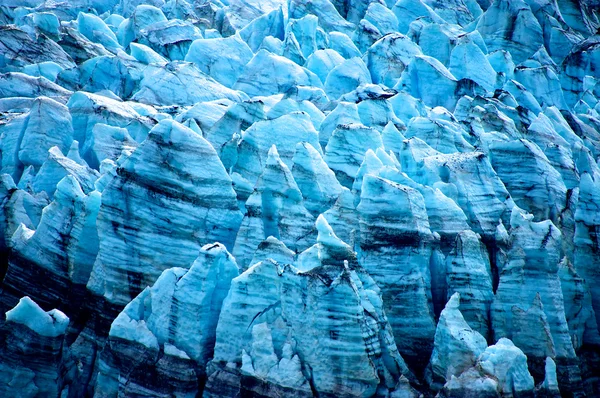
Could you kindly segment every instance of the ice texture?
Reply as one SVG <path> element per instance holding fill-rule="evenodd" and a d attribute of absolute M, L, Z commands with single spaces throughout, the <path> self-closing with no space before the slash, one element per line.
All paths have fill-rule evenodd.
<path fill-rule="evenodd" d="M 0 396 L 14 397 L 342 397 L 600 397 L 600 35 L 598 1 L 488 0 L 2 0 L 0 8 L 0 309 L 7 316 L 0 320 Z"/>
<path fill-rule="evenodd" d="M 0 330 L 1 341 L 0 352 L 2 356 L 0 383 L 0 392 L 5 396 L 35 397 L 40 396 L 59 396 L 66 385 L 66 379 L 60 370 L 68 360 L 68 352 L 64 341 L 69 322 L 69 318 L 63 313 L 56 309 L 46 312 L 34 301 L 26 296 L 21 298 L 16 306 L 7 312 Z"/>

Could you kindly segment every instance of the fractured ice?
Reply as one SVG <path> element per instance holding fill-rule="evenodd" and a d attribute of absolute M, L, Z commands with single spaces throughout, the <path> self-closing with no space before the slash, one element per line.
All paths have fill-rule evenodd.
<path fill-rule="evenodd" d="M 74 0 L 2 0 L 0 8 L 0 313 L 0 396 L 5 397 L 440 397 L 600 397 L 600 10 L 598 0 Z"/>

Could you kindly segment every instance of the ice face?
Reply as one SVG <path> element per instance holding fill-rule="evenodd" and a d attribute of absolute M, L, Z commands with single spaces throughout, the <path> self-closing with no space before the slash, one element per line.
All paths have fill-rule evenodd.
<path fill-rule="evenodd" d="M 238 258 L 239 264 L 244 269 L 252 264 L 248 263 L 261 241 L 271 236 L 281 240 L 287 247 L 295 251 L 300 251 L 308 247 L 312 229 L 313 218 L 304 205 L 302 194 L 295 181 L 292 173 L 279 156 L 277 148 L 274 144 L 269 150 L 266 163 L 251 195 L 246 202 L 246 212 L 236 239 L 233 254 Z"/>
<path fill-rule="evenodd" d="M 64 314 L 57 310 L 46 313 L 33 301 L 29 297 L 25 297 L 20 300 L 18 305 L 14 308 L 6 313 L 6 321 L 26 326 L 35 333 L 43 336 L 52 337 L 56 337 L 64 334 L 66 330 L 69 320 Z"/>
<path fill-rule="evenodd" d="M 487 342 L 483 336 L 469 327 L 459 310 L 460 300 L 460 293 L 454 293 L 450 298 L 440 316 L 437 327 L 434 340 L 434 347 L 429 366 L 432 388 L 438 389 L 454 376 L 458 376 L 476 363 L 477 359 L 487 347 Z"/>
<path fill-rule="evenodd" d="M 181 375 L 196 376 L 195 368 L 203 369 L 212 356 L 215 343 L 215 333 L 222 303 L 228 293 L 231 280 L 238 275 L 239 271 L 235 260 L 220 243 L 206 245 L 200 249 L 198 256 L 189 269 L 173 268 L 164 271 L 151 288 L 146 289 L 127 305 L 111 325 L 108 339 L 114 342 L 112 349 L 103 356 L 105 367 L 101 373 L 105 378 L 114 378 L 117 374 L 121 380 L 126 380 L 129 385 L 118 387 L 128 389 L 130 384 L 138 384 L 144 387 L 144 379 L 138 380 L 127 375 L 127 369 L 121 361 L 115 359 L 120 356 L 131 356 L 136 354 L 136 347 L 143 346 L 149 351 L 157 351 L 163 346 L 162 361 L 175 362 L 179 371 L 165 369 L 165 375 L 173 380 L 168 381 L 175 388 L 183 393 L 192 393 L 198 388 Z M 97 387 L 105 392 L 110 389 L 101 384 Z M 196 333 L 188 333 L 192 328 Z M 159 389 L 162 381 L 157 381 Z M 133 362 L 140 359 L 132 357 Z"/>
<path fill-rule="evenodd" d="M 186 61 L 193 62 L 198 66 L 201 71 L 209 75 L 222 84 L 228 87 L 233 87 L 244 66 L 249 62 L 253 55 L 252 51 L 239 36 L 231 36 L 231 37 L 220 39 L 199 39 L 194 41 L 190 47 L 186 56 Z"/>
<path fill-rule="evenodd" d="M 272 389 L 304 394 L 309 389 L 308 382 L 300 369 L 309 365 L 313 370 L 313 381 L 323 392 L 339 387 L 351 394 L 356 389 L 370 395 L 381 381 L 376 375 L 376 368 L 385 367 L 389 373 L 390 386 L 395 385 L 400 372 L 412 378 L 393 342 L 375 282 L 361 269 L 351 248 L 337 237 L 324 217 L 320 216 L 315 223 L 318 233 L 316 244 L 299 256 L 298 263 L 305 271 L 269 260 L 256 263 L 232 281 L 231 291 L 225 300 L 217 329 L 217 339 L 214 358 L 208 368 L 212 372 L 206 388 L 212 394 L 218 394 L 225 388 L 235 390 L 235 385 L 225 372 L 229 372 L 235 378 L 245 376 L 268 382 Z M 359 344 L 344 347 L 339 335 L 353 336 L 356 341 L 366 339 L 372 342 L 367 345 Z M 347 357 L 369 357 L 371 361 L 350 360 L 339 363 L 334 359 L 341 348 Z M 304 322 L 307 312 L 318 317 L 314 324 L 322 325 L 313 329 Z M 331 333 L 328 313 L 335 314 L 338 321 Z M 330 367 L 341 368 L 336 378 L 331 377 Z M 367 312 L 376 322 L 361 319 Z M 250 329 L 237 327 L 248 323 L 252 325 Z"/>
<path fill-rule="evenodd" d="M 0 325 L 0 396 L 168 396 L 419 397 L 598 396 L 600 369 L 594 355 L 600 348 L 599 206 L 600 200 L 600 59 L 599 22 L 594 2 L 507 0 L 267 0 L 79 0 L 74 2 L 3 0 L 0 15 L 0 308 L 9 315 Z"/>
<path fill-rule="evenodd" d="M 2 371 L 0 391 L 6 395 L 20 394 L 23 396 L 32 397 L 37 395 L 58 396 L 65 383 L 65 379 L 61 373 L 61 369 L 68 361 L 68 349 L 62 350 L 67 328 L 69 324 L 69 318 L 63 313 L 56 309 L 46 312 L 34 301 L 26 296 L 21 298 L 16 306 L 7 312 L 5 321 L 0 329 L 0 334 L 5 341 L 11 341 L 12 344 L 4 344 L 0 350 L 3 358 L 1 366 Z M 32 356 L 36 358 L 33 362 L 26 359 Z"/>

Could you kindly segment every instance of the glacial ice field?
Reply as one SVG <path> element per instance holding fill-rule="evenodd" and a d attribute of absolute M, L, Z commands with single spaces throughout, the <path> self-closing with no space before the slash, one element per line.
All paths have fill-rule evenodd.
<path fill-rule="evenodd" d="M 517 398 L 600 397 L 600 0 L 0 0 L 0 398 L 195 398 L 352 398 Z"/>

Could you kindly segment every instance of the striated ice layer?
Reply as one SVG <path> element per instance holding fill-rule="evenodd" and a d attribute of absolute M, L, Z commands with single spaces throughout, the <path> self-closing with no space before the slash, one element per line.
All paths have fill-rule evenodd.
<path fill-rule="evenodd" d="M 164 269 L 191 263 L 202 243 L 219 240 L 229 247 L 233 245 L 232 237 L 238 229 L 241 219 L 231 181 L 211 145 L 194 131 L 174 121 L 164 119 L 150 132 L 148 137 L 133 154 L 125 159 L 117 169 L 117 174 L 102 191 L 103 202 L 98 215 L 97 225 L 100 242 L 99 250 L 88 286 L 92 292 L 115 304 L 125 305 L 146 286 L 152 283 Z"/>
<path fill-rule="evenodd" d="M 147 288 L 128 304 L 111 325 L 107 346 L 100 356 L 100 369 L 96 385 L 96 396 L 113 396 L 117 394 L 143 394 L 145 390 L 167 394 L 175 392 L 178 396 L 194 397 L 198 391 L 198 383 L 204 376 L 204 367 L 212 357 L 217 323 L 222 303 L 228 292 L 231 279 L 237 276 L 239 271 L 234 259 L 220 243 L 205 245 L 188 270 L 181 268 L 172 268 L 164 271 L 151 288 Z"/>
<path fill-rule="evenodd" d="M 430 230 L 423 196 L 416 190 L 376 176 L 367 175 L 363 180 L 358 208 L 360 227 L 360 262 L 373 277 L 382 290 L 385 308 L 396 337 L 396 342 L 403 355 L 416 366 L 424 366 L 420 352 L 430 352 L 432 339 L 435 329 L 431 292 L 431 281 L 429 262 L 432 252 L 433 236 Z"/>
<path fill-rule="evenodd" d="M 267 160 L 263 172 L 259 178 L 252 194 L 246 202 L 246 212 L 242 221 L 233 249 L 233 253 L 238 260 L 240 267 L 245 270 L 251 265 L 249 262 L 262 241 L 271 236 L 279 240 L 294 251 L 301 251 L 309 246 L 313 232 L 313 218 L 304 205 L 303 198 L 290 170 L 281 159 L 275 146 L 272 146 L 269 151 Z"/>
<path fill-rule="evenodd" d="M 393 390 L 402 375 L 412 377 L 396 347 L 383 309 L 379 290 L 373 281 L 359 265 L 352 249 L 335 235 L 325 218 L 321 216 L 315 224 L 318 231 L 317 243 L 299 256 L 297 267 L 268 260 L 257 263 L 233 280 L 230 292 L 224 303 L 218 326 L 214 357 L 208 368 L 207 396 L 229 396 L 235 393 L 259 393 L 265 396 L 277 396 L 282 393 L 297 396 L 312 396 L 311 387 L 330 395 L 336 393 L 346 396 L 373 395 L 379 389 Z M 313 320 L 306 322 L 308 316 Z"/>
<path fill-rule="evenodd" d="M 434 349 L 429 363 L 428 376 L 432 389 L 437 390 L 453 377 L 460 375 L 475 364 L 478 358 L 488 346 L 484 337 L 476 331 L 472 330 L 466 322 L 459 309 L 460 299 L 460 294 L 456 293 L 450 298 L 440 316 L 434 339 Z"/>
<path fill-rule="evenodd" d="M 5 396 L 35 397 L 40 396 L 59 396 L 65 384 L 65 379 L 61 370 L 68 357 L 64 339 L 69 322 L 69 318 L 63 313 L 56 309 L 46 312 L 31 299 L 25 295 L 14 308 L 6 312 L 6 317 L 0 328 L 0 335 L 3 341 L 0 345 L 1 361 L 0 392 Z"/>

